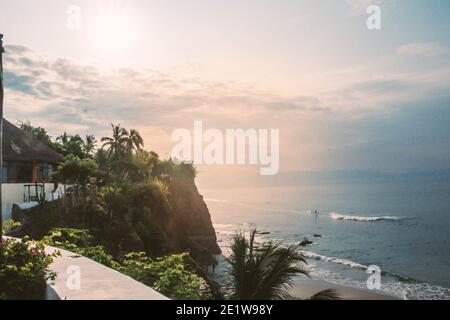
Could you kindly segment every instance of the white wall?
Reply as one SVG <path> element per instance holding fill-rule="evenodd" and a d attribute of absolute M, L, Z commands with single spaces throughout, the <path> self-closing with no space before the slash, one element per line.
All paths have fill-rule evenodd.
<path fill-rule="evenodd" d="M 20 204 L 24 202 L 24 198 L 25 188 L 23 183 L 3 183 L 2 186 L 2 216 L 4 221 L 10 219 L 11 217 L 12 204 Z M 59 185 L 55 193 L 52 194 L 54 188 L 54 184 L 48 182 L 45 186 L 46 200 L 49 201 L 60 198 L 64 193 L 64 189 L 63 185 Z M 36 191 L 32 190 L 31 192 L 33 193 Z"/>

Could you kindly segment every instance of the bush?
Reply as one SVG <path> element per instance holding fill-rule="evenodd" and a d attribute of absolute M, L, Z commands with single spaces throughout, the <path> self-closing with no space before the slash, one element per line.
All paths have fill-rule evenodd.
<path fill-rule="evenodd" d="M 47 255 L 44 251 L 44 244 L 37 242 L 32 242 L 26 237 L 21 240 L 5 240 L 0 245 L 0 299 L 19 300 L 45 299 L 46 285 L 46 280 L 50 279 L 54 281 L 56 274 L 47 269 L 54 259 L 58 254 Z"/>
<path fill-rule="evenodd" d="M 81 186 L 85 186 L 90 183 L 96 176 L 99 170 L 99 167 L 95 160 L 89 158 L 83 159 L 73 155 L 68 155 L 63 163 L 58 166 L 57 171 L 53 174 L 53 178 L 57 181 L 61 181 L 65 183 L 72 184 L 80 184 Z"/>
<path fill-rule="evenodd" d="M 118 269 L 118 264 L 114 261 L 113 257 L 106 252 L 103 246 L 99 245 L 98 246 L 83 248 L 78 248 L 78 249 L 73 252 L 75 252 L 83 256 L 93 260 L 110 268 Z"/>
<path fill-rule="evenodd" d="M 19 227 L 20 227 L 21 224 L 12 220 L 7 220 L 2 223 L 2 230 L 0 230 L 2 235 L 8 234 L 9 232 L 13 231 Z"/>
<path fill-rule="evenodd" d="M 41 240 L 46 244 L 68 250 L 71 250 L 77 247 L 85 247 L 89 245 L 92 237 L 88 230 L 81 229 L 59 228 L 55 228 L 50 231 L 48 235 Z"/>
<path fill-rule="evenodd" d="M 113 257 L 106 252 L 103 246 L 99 245 L 95 246 L 91 246 L 91 241 L 92 237 L 88 230 L 84 230 L 64 228 L 56 228 L 51 230 L 49 234 L 43 238 L 42 242 L 48 245 L 71 251 L 78 254 L 91 259 L 108 267 L 113 268 L 117 268 L 117 264 L 113 259 Z"/>
<path fill-rule="evenodd" d="M 126 256 L 119 271 L 128 275 L 138 281 L 150 286 L 156 290 L 172 299 L 179 300 L 196 300 L 201 299 L 201 287 L 203 279 L 186 268 L 185 259 L 188 254 L 175 254 L 159 258 L 155 260 L 150 259 L 143 253 L 131 253 Z"/>

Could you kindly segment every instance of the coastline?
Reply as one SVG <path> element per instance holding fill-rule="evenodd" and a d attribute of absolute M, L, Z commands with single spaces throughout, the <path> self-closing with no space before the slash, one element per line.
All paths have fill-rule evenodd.
<path fill-rule="evenodd" d="M 310 279 L 306 278 L 304 279 L 296 279 L 292 288 L 291 293 L 294 299 L 299 299 L 303 300 L 307 299 L 321 291 L 328 289 L 335 289 L 339 296 L 340 300 L 400 300 L 399 298 L 366 289 L 354 288 L 354 287 L 339 285 L 320 279 Z"/>
<path fill-rule="evenodd" d="M 292 297 L 291 299 L 305 300 L 321 291 L 328 289 L 335 289 L 341 300 L 401 300 L 397 297 L 370 290 L 335 284 L 322 279 L 313 279 L 305 277 L 300 277 L 295 279 L 293 286 L 290 290 Z M 215 273 L 209 273 L 212 279 L 220 283 L 224 282 L 227 264 L 225 256 L 222 254 L 216 256 L 218 264 L 215 269 Z"/>

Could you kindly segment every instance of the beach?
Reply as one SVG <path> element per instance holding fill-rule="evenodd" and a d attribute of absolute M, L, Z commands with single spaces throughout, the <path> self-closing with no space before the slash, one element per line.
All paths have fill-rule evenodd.
<path fill-rule="evenodd" d="M 366 289 L 357 288 L 333 283 L 320 279 L 312 278 L 308 278 L 305 276 L 301 276 L 296 278 L 291 289 L 290 288 L 291 299 L 307 300 L 319 292 L 329 289 L 334 289 L 340 300 L 399 300 L 399 298 L 386 294 Z M 226 279 L 227 262 L 225 256 L 217 254 L 216 259 L 218 263 L 214 273 L 210 273 L 210 276 L 216 281 L 223 284 Z"/>
<path fill-rule="evenodd" d="M 363 289 L 355 288 L 347 286 L 339 285 L 329 282 L 323 280 L 315 279 L 306 279 L 297 279 L 294 284 L 291 290 L 292 296 L 297 299 L 305 300 L 316 294 L 321 291 L 329 289 L 334 289 L 341 300 L 399 300 L 398 298 L 367 289 Z"/>

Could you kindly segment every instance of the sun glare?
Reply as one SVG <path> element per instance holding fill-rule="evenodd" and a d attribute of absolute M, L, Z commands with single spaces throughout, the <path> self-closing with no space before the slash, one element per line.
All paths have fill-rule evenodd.
<path fill-rule="evenodd" d="M 94 22 L 91 33 L 93 46 L 97 52 L 108 57 L 115 58 L 123 56 L 133 49 L 133 47 L 136 43 L 137 39 L 137 26 L 131 15 L 118 10 L 110 10 L 102 12 L 98 15 Z"/>

